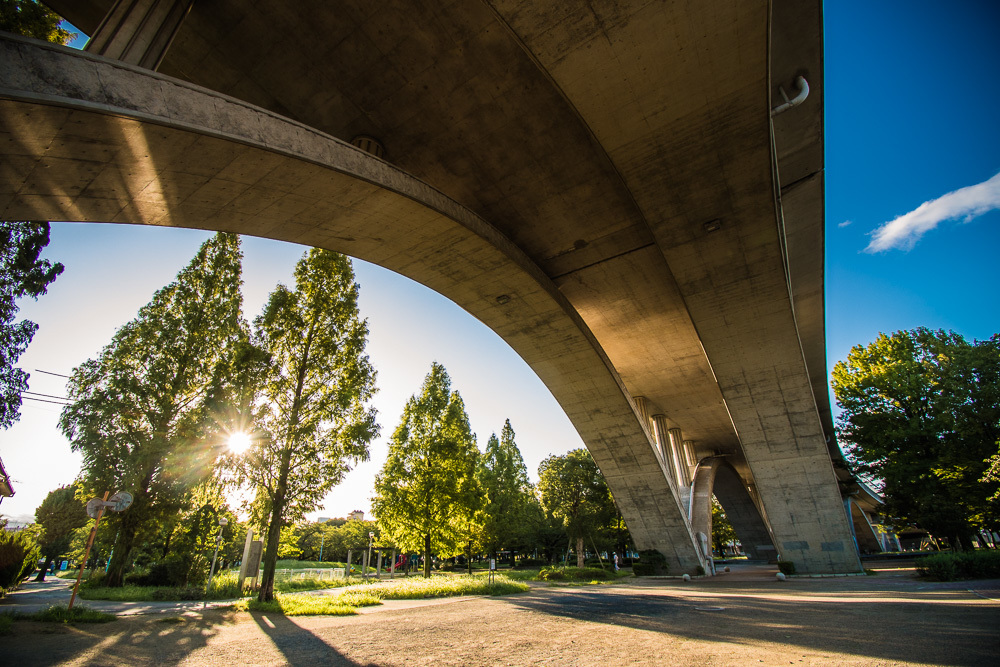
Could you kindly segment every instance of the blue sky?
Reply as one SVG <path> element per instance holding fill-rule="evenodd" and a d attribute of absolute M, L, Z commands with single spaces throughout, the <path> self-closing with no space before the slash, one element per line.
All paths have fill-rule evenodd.
<path fill-rule="evenodd" d="M 923 326 L 955 330 L 969 338 L 985 338 L 998 332 L 998 251 L 1000 247 L 1000 186 L 968 190 L 1000 174 L 1000 89 L 998 82 L 1000 5 L 993 2 L 844 2 L 827 2 L 825 59 L 827 240 L 827 334 L 829 367 L 846 356 L 852 345 L 869 343 L 878 333 Z M 368 510 L 371 484 L 385 457 L 385 438 L 396 425 L 407 397 L 418 389 L 433 360 L 444 364 L 465 401 L 481 446 L 509 417 L 533 478 L 542 458 L 583 445 L 571 425 L 535 375 L 497 336 L 442 297 L 385 270 L 358 262 L 355 269 L 362 288 L 361 307 L 371 326 L 369 353 L 380 374 L 377 404 L 384 437 L 372 446 L 372 460 L 358 467 L 312 516 L 341 516 L 354 509 Z M 63 374 L 98 352 L 120 326 L 187 262 L 207 234 L 197 231 L 98 225 L 56 224 L 47 256 L 66 264 L 66 271 L 40 301 L 23 303 L 22 313 L 42 326 L 20 366 L 32 372 L 31 391 L 63 396 L 63 378 L 36 372 L 35 368 Z M 16 497 L 4 500 L 0 513 L 12 516 L 31 515 L 47 491 L 72 480 L 80 464 L 55 426 L 59 407 L 26 400 L 21 423 L 0 435 L 0 455 L 15 481 Z M 253 318 L 277 281 L 290 282 L 292 268 L 303 248 L 248 238 L 244 242 L 246 315 Z M 875 231 L 902 216 L 893 247 L 871 252 Z M 906 232 L 919 224 L 932 227 L 918 238 Z M 989 209 L 970 218 L 966 212 Z"/>
<path fill-rule="evenodd" d="M 971 2 L 838 2 L 826 2 L 825 85 L 827 232 L 827 336 L 829 365 L 844 358 L 853 345 L 870 342 L 879 333 L 922 326 L 954 330 L 969 338 L 986 338 L 1000 331 L 997 284 L 1000 277 L 1000 211 L 996 208 L 970 220 L 945 220 L 923 235 L 913 246 L 866 253 L 874 229 L 948 193 L 984 182 L 1000 173 L 1000 4 L 991 1 Z"/>

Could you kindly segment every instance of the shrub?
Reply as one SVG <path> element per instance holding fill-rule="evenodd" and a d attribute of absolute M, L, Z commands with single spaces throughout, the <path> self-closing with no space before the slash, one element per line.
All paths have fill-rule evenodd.
<path fill-rule="evenodd" d="M 991 550 L 950 553 L 941 553 L 919 559 L 916 563 L 917 570 L 921 576 L 942 581 L 949 581 L 959 579 L 993 578 L 1000 577 L 1000 551 Z"/>
<path fill-rule="evenodd" d="M 786 576 L 795 574 L 796 570 L 794 563 L 790 561 L 778 561 L 777 564 L 780 572 L 786 575 Z"/>
<path fill-rule="evenodd" d="M 515 568 L 536 568 L 545 566 L 549 564 L 548 561 L 542 559 L 524 558 L 516 561 L 514 565 Z"/>
<path fill-rule="evenodd" d="M 67 623 L 74 622 L 103 623 L 113 621 L 117 618 L 114 614 L 99 611 L 81 605 L 75 606 L 71 609 L 64 605 L 56 605 L 35 613 L 24 615 L 23 618 L 46 622 L 56 622 Z"/>
<path fill-rule="evenodd" d="M 133 572 L 125 577 L 125 584 L 144 587 L 148 586 L 152 587 L 175 586 L 179 584 L 171 575 L 171 568 L 165 560 L 152 564 L 146 571 Z"/>
<path fill-rule="evenodd" d="M 615 577 L 613 574 L 600 568 L 586 567 L 582 568 L 576 567 L 546 567 L 539 572 L 538 579 L 544 581 L 559 581 L 563 580 L 580 581 L 608 580 Z"/>
<path fill-rule="evenodd" d="M 17 587 L 23 579 L 33 571 L 40 556 L 40 552 L 33 538 L 26 531 L 8 532 L 0 529 L 0 598 L 4 595 L 7 590 Z"/>
<path fill-rule="evenodd" d="M 639 552 L 640 560 L 633 562 L 632 568 L 633 572 L 636 576 L 660 576 L 668 574 L 669 570 L 669 566 L 664 555 L 656 550 L 644 550 Z"/>

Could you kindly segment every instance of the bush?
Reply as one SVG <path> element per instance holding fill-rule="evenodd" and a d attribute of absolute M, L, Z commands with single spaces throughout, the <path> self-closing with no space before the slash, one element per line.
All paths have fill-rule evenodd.
<path fill-rule="evenodd" d="M 786 575 L 786 576 L 795 574 L 796 570 L 794 563 L 790 561 L 778 561 L 777 564 L 780 572 Z"/>
<path fill-rule="evenodd" d="M 24 531 L 10 532 L 0 529 L 0 598 L 4 595 L 6 591 L 14 588 L 35 569 L 35 565 L 40 557 L 40 552 L 32 537 Z"/>
<path fill-rule="evenodd" d="M 991 550 L 950 553 L 941 553 L 919 559 L 916 563 L 917 570 L 921 576 L 942 581 L 950 581 L 958 579 L 1000 578 L 1000 551 Z"/>
<path fill-rule="evenodd" d="M 175 586 L 179 584 L 172 578 L 170 568 L 167 562 L 161 561 L 152 565 L 145 571 L 135 572 L 125 576 L 125 584 L 143 587 L 154 587 Z"/>
<path fill-rule="evenodd" d="M 632 568 L 633 572 L 636 576 L 660 576 L 667 575 L 669 571 L 669 566 L 664 555 L 656 550 L 644 550 L 639 552 L 639 560 L 633 562 Z"/>
<path fill-rule="evenodd" d="M 99 611 L 81 605 L 75 606 L 71 609 L 64 605 L 56 605 L 35 613 L 23 615 L 22 618 L 39 621 L 68 623 L 75 622 L 102 623 L 114 621 L 117 617 L 113 614 Z"/>
<path fill-rule="evenodd" d="M 586 567 L 582 568 L 576 567 L 546 567 L 539 572 L 538 579 L 544 581 L 563 581 L 561 580 L 580 581 L 607 580 L 615 577 L 608 571 L 600 568 Z"/>
<path fill-rule="evenodd" d="M 534 568 L 543 567 L 549 564 L 548 561 L 542 559 L 524 558 L 516 561 L 513 568 Z"/>

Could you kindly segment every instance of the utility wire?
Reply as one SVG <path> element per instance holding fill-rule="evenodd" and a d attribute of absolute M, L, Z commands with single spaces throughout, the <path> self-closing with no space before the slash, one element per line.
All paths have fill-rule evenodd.
<path fill-rule="evenodd" d="M 69 379 L 71 379 L 71 376 L 66 375 L 47 371 L 39 369 L 36 368 L 35 371 L 38 372 L 50 375 L 52 375 Z"/>
<path fill-rule="evenodd" d="M 70 402 L 55 401 L 43 399 L 35 398 L 28 396 L 21 396 L 25 400 L 30 400 L 39 402 L 55 404 L 60 405 L 70 405 Z"/>
<path fill-rule="evenodd" d="M 58 399 L 62 400 L 69 401 L 70 399 L 63 397 L 28 391 L 25 391 L 21 394 L 29 394 L 34 396 L 38 396 L 48 398 Z"/>

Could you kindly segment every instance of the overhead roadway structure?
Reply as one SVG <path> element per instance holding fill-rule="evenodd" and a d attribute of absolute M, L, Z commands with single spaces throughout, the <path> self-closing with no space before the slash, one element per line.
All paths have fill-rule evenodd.
<path fill-rule="evenodd" d="M 167 225 L 236 232 L 333 249 L 395 270 L 445 295 L 502 336 L 536 372 L 569 416 L 606 478 L 638 547 L 659 549 L 677 573 L 709 568 L 710 500 L 714 492 L 736 521 L 736 532 L 753 556 L 793 561 L 800 573 L 858 572 L 861 568 L 840 487 L 850 483 L 834 439 L 826 381 L 823 285 L 823 100 L 821 3 L 785 0 L 657 2 L 459 0 L 454 2 L 278 0 L 51 0 L 46 3 L 91 37 L 86 53 L 15 37 L 0 39 L 0 214 L 6 219 L 97 221 Z"/>

